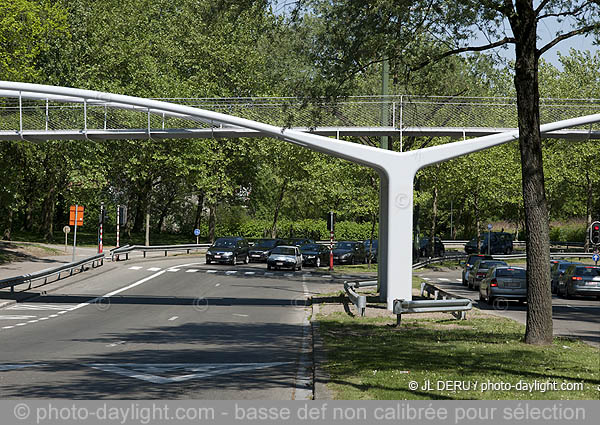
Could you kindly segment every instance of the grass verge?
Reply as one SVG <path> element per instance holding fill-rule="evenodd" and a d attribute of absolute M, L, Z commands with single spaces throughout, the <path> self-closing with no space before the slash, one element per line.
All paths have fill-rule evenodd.
<path fill-rule="evenodd" d="M 336 399 L 518 399 L 597 399 L 599 385 L 598 350 L 580 342 L 557 338 L 551 346 L 545 347 L 523 344 L 524 326 L 514 321 L 484 314 L 475 309 L 466 321 L 455 320 L 449 315 L 436 314 L 433 318 L 414 318 L 410 315 L 403 316 L 402 325 L 398 328 L 389 326 L 395 322 L 395 316 L 357 318 L 340 311 L 317 315 L 329 361 L 324 367 L 330 376 L 329 386 Z M 460 382 L 463 388 L 450 387 L 448 383 Z M 416 390 L 409 389 L 411 380 L 419 385 Z M 530 390 L 525 384 L 534 386 L 539 385 Z M 568 390 L 560 385 L 572 386 Z"/>

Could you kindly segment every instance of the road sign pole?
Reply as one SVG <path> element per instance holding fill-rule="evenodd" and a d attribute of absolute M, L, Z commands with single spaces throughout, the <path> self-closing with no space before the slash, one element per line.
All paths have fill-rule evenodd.
<path fill-rule="evenodd" d="M 120 205 L 117 205 L 117 211 L 116 218 L 117 222 L 116 223 L 116 248 L 119 248 L 120 244 L 120 220 L 119 215 Z M 116 258 L 117 262 L 119 260 L 119 256 L 117 254 Z"/>
<path fill-rule="evenodd" d="M 330 233 L 330 249 L 329 266 L 329 270 L 332 271 L 333 269 L 333 247 L 334 233 L 332 230 Z"/>
<path fill-rule="evenodd" d="M 104 212 L 104 203 L 101 203 L 100 212 L 99 234 L 98 249 L 98 253 L 102 253 L 103 251 L 103 232 Z"/>
<path fill-rule="evenodd" d="M 75 260 L 76 240 L 77 235 L 78 219 L 78 204 L 76 204 L 75 207 L 75 222 L 74 227 L 75 225 L 74 236 L 74 241 L 72 257 L 72 261 L 74 262 Z"/>
<path fill-rule="evenodd" d="M 68 234 L 69 233 L 65 232 L 65 253 L 67 252 L 68 240 Z"/>

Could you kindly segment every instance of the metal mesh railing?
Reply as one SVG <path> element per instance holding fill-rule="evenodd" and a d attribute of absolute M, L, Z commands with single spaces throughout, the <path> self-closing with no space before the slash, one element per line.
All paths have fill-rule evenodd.
<path fill-rule="evenodd" d="M 294 98 L 159 99 L 166 101 L 223 113 L 283 127 L 317 128 L 322 127 L 392 127 L 398 129 L 414 127 L 497 128 L 515 128 L 517 124 L 516 100 L 509 98 L 468 98 L 446 97 L 396 96 L 376 97 L 351 97 L 336 102 L 320 101 L 304 101 Z M 192 129 L 205 128 L 211 126 L 198 121 L 172 117 L 159 113 L 150 113 L 130 108 L 119 108 L 96 103 L 87 105 L 49 100 L 33 100 L 13 98 L 0 98 L 0 131 L 53 130 L 118 130 L 151 128 L 155 130 L 164 129 Z M 540 103 L 541 122 L 546 123 L 593 114 L 600 113 L 600 99 L 542 99 Z M 597 130 L 600 126 L 596 124 L 590 129 Z"/>

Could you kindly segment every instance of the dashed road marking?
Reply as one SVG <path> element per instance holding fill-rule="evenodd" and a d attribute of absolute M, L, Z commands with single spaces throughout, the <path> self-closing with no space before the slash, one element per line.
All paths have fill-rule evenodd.
<path fill-rule="evenodd" d="M 133 266 L 128 268 L 131 270 L 139 270 L 143 268 L 144 267 L 138 266 Z"/>
<path fill-rule="evenodd" d="M 36 318 L 38 316 L 24 315 L 6 315 L 4 316 L 0 316 L 0 320 L 23 320 Z"/>
<path fill-rule="evenodd" d="M 248 317 L 248 315 L 246 314 L 233 313 L 232 315 L 242 317 Z"/>
<path fill-rule="evenodd" d="M 158 267 L 150 267 L 152 268 L 148 268 L 147 270 L 152 272 L 159 271 L 162 269 Z"/>
<path fill-rule="evenodd" d="M 440 281 L 450 281 L 450 279 L 446 278 L 439 278 Z"/>
<path fill-rule="evenodd" d="M 181 270 L 176 268 L 175 268 L 171 268 L 166 270 L 168 272 L 177 272 Z"/>
<path fill-rule="evenodd" d="M 174 316 L 170 318 L 169 317 L 168 321 L 173 321 L 177 319 L 178 319 L 179 316 Z"/>
<path fill-rule="evenodd" d="M 194 273 L 200 271 L 197 269 L 190 269 L 186 270 L 186 273 Z"/>

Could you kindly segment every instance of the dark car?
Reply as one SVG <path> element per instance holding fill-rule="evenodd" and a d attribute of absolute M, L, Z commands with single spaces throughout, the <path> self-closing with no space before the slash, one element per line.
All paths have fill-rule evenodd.
<path fill-rule="evenodd" d="M 306 238 L 289 238 L 283 240 L 284 244 L 290 246 L 296 246 L 300 247 L 306 244 L 314 244 L 315 242 L 314 240 Z"/>
<path fill-rule="evenodd" d="M 272 269 L 289 268 L 293 270 L 302 270 L 302 254 L 297 246 L 291 246 L 281 245 L 274 248 L 267 260 L 267 269 L 270 270 Z"/>
<path fill-rule="evenodd" d="M 600 266 L 590 266 L 579 264 L 571 264 L 559 279 L 559 283 L 557 289 L 557 293 L 559 297 L 571 298 L 573 296 L 595 296 L 600 299 Z"/>
<path fill-rule="evenodd" d="M 328 246 L 321 245 L 316 243 L 314 244 L 306 244 L 300 247 L 301 252 L 303 257 L 303 264 L 307 266 L 311 265 L 317 267 L 329 264 L 330 251 Z"/>
<path fill-rule="evenodd" d="M 482 260 L 475 264 L 468 277 L 468 288 L 471 289 L 478 290 L 481 282 L 486 276 L 489 270 L 497 266 L 509 266 L 506 262 L 499 260 Z"/>
<path fill-rule="evenodd" d="M 571 264 L 582 264 L 563 260 L 551 260 L 551 293 L 556 294 L 560 278 Z"/>
<path fill-rule="evenodd" d="M 424 237 L 419 239 L 419 253 L 420 257 L 428 257 L 429 250 L 431 249 L 430 244 L 430 237 Z M 445 248 L 440 238 L 436 237 L 434 239 L 433 253 L 433 257 L 443 257 L 445 252 Z"/>
<path fill-rule="evenodd" d="M 470 254 L 464 264 L 464 267 L 462 273 L 462 284 L 467 287 L 468 283 L 468 275 L 477 261 L 486 260 L 490 260 L 494 258 L 488 255 L 480 254 Z"/>
<path fill-rule="evenodd" d="M 283 244 L 283 240 L 279 239 L 258 239 L 249 249 L 249 258 L 251 262 L 266 262 L 273 249 L 277 246 Z"/>
<path fill-rule="evenodd" d="M 512 234 L 504 232 L 491 232 L 490 235 L 491 243 L 489 243 L 489 254 L 511 254 L 513 250 L 513 238 Z M 465 252 L 468 254 L 479 253 L 488 254 L 488 232 L 482 233 L 481 248 L 479 252 L 477 248 L 477 238 L 475 237 L 465 244 Z"/>
<path fill-rule="evenodd" d="M 248 263 L 249 259 L 248 255 L 249 247 L 248 241 L 242 237 L 223 237 L 215 240 L 213 244 L 208 250 L 206 254 L 206 264 L 211 264 L 212 262 L 223 263 L 228 263 L 234 265 L 240 262 Z"/>
<path fill-rule="evenodd" d="M 367 258 L 371 258 L 371 262 L 377 262 L 378 254 L 378 241 L 377 239 L 373 239 L 372 241 L 368 239 L 363 242 L 367 256 Z"/>
<path fill-rule="evenodd" d="M 354 264 L 365 263 L 367 259 L 367 255 L 363 243 L 355 241 L 341 241 L 336 243 L 333 250 L 333 256 L 334 264 Z"/>

